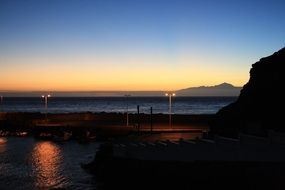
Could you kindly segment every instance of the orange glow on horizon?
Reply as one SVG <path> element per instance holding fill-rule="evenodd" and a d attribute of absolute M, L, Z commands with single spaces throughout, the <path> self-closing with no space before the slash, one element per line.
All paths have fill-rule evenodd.
<path fill-rule="evenodd" d="M 6 63 L 10 63 L 10 66 L 2 67 L 0 73 L 0 90 L 33 91 L 126 91 L 141 91 L 164 90 L 176 90 L 185 88 L 205 85 L 207 86 L 216 85 L 225 82 L 231 83 L 236 86 L 241 86 L 247 82 L 248 78 L 248 70 L 239 68 L 228 68 L 223 65 L 213 64 L 207 64 L 211 61 L 185 57 L 177 58 L 174 63 L 170 62 L 164 57 L 159 56 L 155 57 L 135 57 L 103 58 L 71 58 L 52 59 L 30 58 L 13 58 L 9 57 L 3 60 Z"/>

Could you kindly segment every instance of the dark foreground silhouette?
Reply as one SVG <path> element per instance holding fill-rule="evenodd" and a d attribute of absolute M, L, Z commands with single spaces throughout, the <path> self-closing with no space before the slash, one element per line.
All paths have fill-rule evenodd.
<path fill-rule="evenodd" d="M 137 159 L 122 159 L 112 157 L 112 144 L 104 144 L 97 153 L 95 160 L 92 163 L 82 166 L 95 175 L 96 182 L 98 189 L 179 189 L 183 190 L 200 189 L 232 189 L 241 190 L 264 189 L 279 189 L 285 185 L 284 176 L 283 172 L 285 168 L 285 163 L 279 162 L 231 162 L 201 161 L 191 162 L 136 160 Z"/>
<path fill-rule="evenodd" d="M 285 47 L 272 55 L 261 59 L 256 63 L 252 65 L 252 69 L 250 71 L 250 78 L 247 84 L 245 84 L 237 101 L 221 109 L 216 115 L 216 120 L 211 127 L 211 133 L 216 134 L 233 137 L 237 137 L 239 132 L 247 132 L 245 133 L 261 136 L 267 136 L 269 130 L 274 130 L 283 132 L 285 130 L 284 125 L 283 107 L 285 102 L 284 95 L 284 83 L 285 75 L 284 71 L 285 55 Z"/>

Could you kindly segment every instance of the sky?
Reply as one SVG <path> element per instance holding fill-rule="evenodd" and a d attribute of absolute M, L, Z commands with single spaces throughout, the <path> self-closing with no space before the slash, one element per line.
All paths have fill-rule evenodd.
<path fill-rule="evenodd" d="M 154 0 L 0 0 L 0 91 L 10 90 L 27 91 L 50 91 L 137 90 L 176 90 L 184 88 L 204 85 L 209 86 L 225 82 L 238 86 L 242 86 L 248 81 L 251 65 L 263 57 L 268 56 L 285 46 L 285 1 L 243 0 Z"/>

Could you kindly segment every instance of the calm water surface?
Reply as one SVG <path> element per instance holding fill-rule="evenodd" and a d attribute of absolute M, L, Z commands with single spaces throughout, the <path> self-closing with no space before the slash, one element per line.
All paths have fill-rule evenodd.
<path fill-rule="evenodd" d="M 1 138 L 0 136 L 0 189 L 55 189 L 59 188 L 70 189 L 94 189 L 95 186 L 93 176 L 84 171 L 80 166 L 80 163 L 86 163 L 92 161 L 99 145 L 98 143 L 82 144 L 70 141 L 65 143 L 59 144 L 49 141 L 35 140 L 32 138 L 23 138 L 15 137 Z"/>
<path fill-rule="evenodd" d="M 46 110 L 45 108 L 43 99 L 39 98 L 18 98 L 6 97 L 0 106 L 0 111 L 11 112 L 40 112 L 59 113 L 82 112 L 124 112 L 128 109 L 129 112 L 136 112 L 137 105 L 140 105 L 140 111 L 144 113 L 150 113 L 150 107 L 153 107 L 154 113 L 168 113 L 169 104 L 168 97 L 98 97 L 71 97 L 67 98 L 61 97 L 51 97 L 48 102 L 48 107 Z M 213 114 L 223 107 L 235 101 L 238 97 L 181 97 L 173 97 L 172 102 L 172 112 L 178 114 Z"/>

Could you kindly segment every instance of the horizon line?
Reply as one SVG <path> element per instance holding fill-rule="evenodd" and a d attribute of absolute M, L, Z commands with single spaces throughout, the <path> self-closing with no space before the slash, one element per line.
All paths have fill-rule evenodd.
<path fill-rule="evenodd" d="M 229 84 L 236 88 L 240 88 L 243 86 L 235 86 L 229 83 L 223 82 L 225 83 L 220 83 L 216 85 L 206 86 L 206 85 L 187 87 L 174 90 L 169 90 L 171 89 L 165 90 L 56 90 L 58 89 L 52 90 L 18 90 L 12 89 L 14 90 L 7 90 L 5 89 L 1 90 L 0 88 L 0 93 L 33 93 L 44 92 L 48 92 L 53 93 L 51 92 L 69 93 L 85 93 L 96 92 L 103 93 L 122 92 L 167 92 L 171 91 L 175 92 L 176 91 L 183 90 L 191 88 L 208 87 L 213 87 L 218 86 L 222 84 Z"/>

